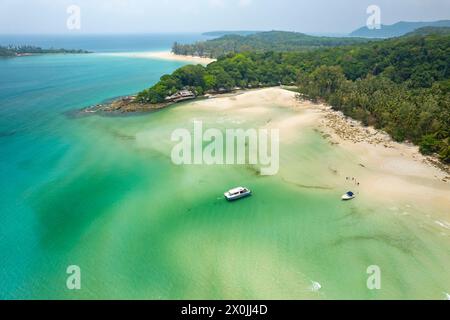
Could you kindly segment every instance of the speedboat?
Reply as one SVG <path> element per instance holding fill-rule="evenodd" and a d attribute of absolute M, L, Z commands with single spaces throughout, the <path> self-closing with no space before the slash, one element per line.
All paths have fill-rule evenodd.
<path fill-rule="evenodd" d="M 310 291 L 317 292 L 322 288 L 322 287 L 320 283 L 319 282 L 311 281 L 312 284 L 310 288 L 312 290 Z"/>
<path fill-rule="evenodd" d="M 248 188 L 242 187 L 239 187 L 232 189 L 224 193 L 225 198 L 229 201 L 232 201 L 240 199 L 251 195 L 252 194 L 250 190 Z"/>
<path fill-rule="evenodd" d="M 351 200 L 355 198 L 355 194 L 352 192 L 351 191 L 347 192 L 347 193 L 343 195 L 341 199 L 345 201 Z"/>

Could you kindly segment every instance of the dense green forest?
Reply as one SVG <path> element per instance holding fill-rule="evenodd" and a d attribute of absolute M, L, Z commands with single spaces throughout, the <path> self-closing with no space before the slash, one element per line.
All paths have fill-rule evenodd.
<path fill-rule="evenodd" d="M 277 51 L 281 52 L 310 50 L 322 47 L 329 47 L 369 42 L 368 39 L 344 37 L 343 38 L 310 36 L 302 33 L 278 31 L 270 31 L 251 34 L 245 36 L 236 34 L 228 34 L 216 39 L 200 42 L 193 44 L 182 44 L 174 43 L 172 50 L 175 54 L 203 56 L 216 58 L 229 53 L 237 53 L 250 51 L 254 52 Z"/>
<path fill-rule="evenodd" d="M 450 27 L 424 27 L 414 30 L 414 31 L 407 34 L 407 36 L 421 35 L 423 36 L 433 34 L 450 34 Z"/>
<path fill-rule="evenodd" d="M 48 49 L 44 49 L 34 46 L 25 45 L 21 46 L 0 46 L 0 57 L 11 57 L 18 56 L 26 54 L 36 54 L 65 53 L 78 54 L 85 53 L 89 53 L 88 51 L 80 50 L 55 49 L 53 48 Z"/>
<path fill-rule="evenodd" d="M 227 35 L 235 35 L 246 36 L 262 32 L 264 31 L 253 31 L 241 30 L 237 30 L 235 31 L 216 31 L 204 32 L 202 35 L 214 37 L 221 37 Z"/>
<path fill-rule="evenodd" d="M 247 88 L 297 84 L 300 92 L 305 98 L 324 101 L 353 118 L 360 120 L 366 125 L 372 125 L 387 132 L 397 141 L 411 141 L 419 145 L 423 154 L 438 154 L 443 162 L 450 163 L 450 34 L 434 34 L 423 36 L 417 35 L 362 44 L 309 51 L 293 52 L 247 52 L 225 55 L 206 67 L 199 65 L 188 65 L 177 70 L 171 75 L 166 75 L 154 86 L 138 94 L 138 101 L 154 103 L 164 102 L 165 97 L 183 88 L 187 88 L 200 95 L 210 91 L 217 92 L 229 91 L 236 87 Z"/>

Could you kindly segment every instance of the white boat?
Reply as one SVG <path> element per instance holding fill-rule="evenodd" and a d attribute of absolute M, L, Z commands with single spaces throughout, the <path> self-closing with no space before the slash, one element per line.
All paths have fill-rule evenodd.
<path fill-rule="evenodd" d="M 232 201 L 240 199 L 251 195 L 252 194 L 250 190 L 248 188 L 242 187 L 238 187 L 233 189 L 232 189 L 227 192 L 224 193 L 225 198 L 229 201 Z"/>
<path fill-rule="evenodd" d="M 356 197 L 354 193 L 350 191 L 348 192 L 347 193 L 343 195 L 341 199 L 345 201 L 351 200 L 355 198 Z"/>
<path fill-rule="evenodd" d="M 322 287 L 320 283 L 315 281 L 311 281 L 312 285 L 311 284 L 310 290 L 314 292 L 319 292 L 319 291 Z"/>

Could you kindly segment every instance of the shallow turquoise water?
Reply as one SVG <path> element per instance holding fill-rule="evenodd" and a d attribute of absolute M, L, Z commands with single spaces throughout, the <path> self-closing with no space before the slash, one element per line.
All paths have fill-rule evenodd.
<path fill-rule="evenodd" d="M 0 211 L 1 223 L 0 228 L 2 239 L 0 246 L 2 271 L 0 275 L 2 285 L 0 297 L 39 297 L 39 292 L 32 292 L 25 287 L 35 282 L 34 277 L 41 278 L 36 267 L 58 263 L 53 258 L 51 263 L 45 260 L 50 257 L 39 246 L 43 236 L 40 231 L 41 219 L 34 203 L 39 202 L 37 193 L 51 194 L 62 189 L 56 184 L 59 179 L 67 179 L 84 164 L 83 160 L 88 153 L 94 151 L 76 136 L 85 129 L 69 112 L 114 97 L 136 92 L 145 88 L 158 80 L 161 75 L 179 68 L 184 63 L 176 62 L 101 56 L 94 54 L 81 56 L 71 55 L 59 55 L 39 56 L 0 60 L 0 143 L 1 147 L 0 162 Z M 61 199 L 67 206 L 72 201 L 77 201 L 86 195 L 80 180 L 78 192 Z M 112 174 L 108 181 L 101 180 L 104 187 L 122 177 L 119 171 L 116 175 Z M 101 143 L 102 139 L 93 131 L 87 138 L 95 145 L 97 140 Z M 63 219 L 70 219 L 62 212 L 50 209 L 51 213 Z M 84 172 L 84 178 L 95 180 L 95 174 Z M 73 208 L 70 212 L 79 216 L 80 212 Z M 50 217 L 48 223 L 54 223 L 54 219 Z M 91 196 L 98 190 L 91 189 Z M 99 162 L 106 160 L 100 155 Z"/>
<path fill-rule="evenodd" d="M 343 190 L 326 187 L 332 177 L 329 168 L 352 160 L 352 155 L 331 147 L 318 133 L 308 129 L 281 149 L 281 171 L 276 177 L 261 177 L 249 166 L 216 167 L 200 166 L 177 167 L 170 162 L 170 134 L 175 128 L 190 127 L 193 118 L 201 118 L 207 126 L 217 126 L 217 110 L 203 110 L 184 104 L 151 114 L 123 117 L 76 117 L 71 111 L 118 96 L 136 92 L 152 84 L 162 75 L 179 67 L 182 63 L 95 55 L 82 56 L 62 55 L 0 60 L 0 189 L 0 298 L 83 298 L 216 299 L 257 298 L 316 299 L 427 298 L 440 299 L 450 286 L 448 267 L 450 261 L 449 236 L 440 234 L 435 224 L 424 217 L 430 213 L 398 203 L 398 211 L 411 211 L 409 216 L 394 214 L 387 204 L 377 202 L 345 204 L 337 200 Z M 240 184 L 248 186 L 254 191 L 254 197 L 230 204 L 222 199 L 224 189 Z M 373 264 L 379 265 L 383 271 L 383 290 L 371 291 L 366 288 L 366 267 Z M 73 264 L 82 267 L 82 291 L 69 291 L 66 287 L 66 267 Z M 248 120 L 246 126 L 257 127 L 272 119 L 288 117 L 295 112 L 274 106 L 270 113 Z M 321 292 L 311 291 L 312 280 L 322 284 Z"/>

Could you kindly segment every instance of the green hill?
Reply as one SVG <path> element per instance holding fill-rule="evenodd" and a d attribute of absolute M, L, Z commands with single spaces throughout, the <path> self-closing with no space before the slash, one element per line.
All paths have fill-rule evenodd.
<path fill-rule="evenodd" d="M 365 26 L 358 29 L 354 31 L 349 35 L 352 37 L 379 38 L 385 38 L 398 37 L 414 31 L 420 28 L 427 27 L 450 27 L 450 20 L 440 20 L 442 21 L 426 22 L 399 22 L 392 25 L 382 25 L 380 29 L 375 29 L 371 30 Z"/>
<path fill-rule="evenodd" d="M 314 49 L 324 47 L 329 47 L 347 45 L 359 43 L 368 42 L 368 39 L 343 37 L 322 37 L 307 35 L 302 33 L 278 31 L 271 31 L 257 33 L 245 36 L 234 34 L 226 35 L 216 39 L 184 45 L 175 43 L 172 49 L 174 53 L 184 55 L 194 55 L 212 57 L 216 58 L 222 55 L 230 53 L 236 53 L 248 51 L 260 52 L 271 51 L 287 52 L 288 51 L 301 51 Z"/>
<path fill-rule="evenodd" d="M 450 27 L 424 27 L 416 30 L 405 35 L 406 36 L 418 36 L 416 35 L 422 36 L 436 34 L 440 34 L 444 35 L 446 34 L 450 34 Z"/>
<path fill-rule="evenodd" d="M 201 35 L 207 36 L 220 37 L 227 35 L 233 35 L 246 36 L 262 32 L 263 31 L 209 31 L 211 32 L 206 32 Z"/>

